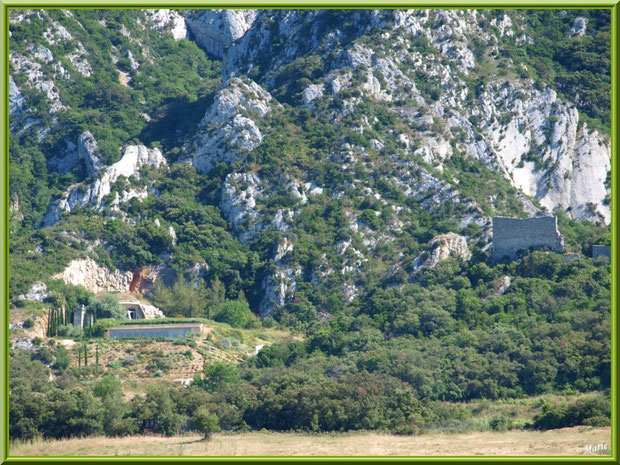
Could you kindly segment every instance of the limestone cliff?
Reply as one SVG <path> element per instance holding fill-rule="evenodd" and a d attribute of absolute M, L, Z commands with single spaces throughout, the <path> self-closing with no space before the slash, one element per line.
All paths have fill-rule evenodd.
<path fill-rule="evenodd" d="M 149 149 L 144 146 L 129 146 L 125 149 L 123 157 L 116 163 L 103 170 L 100 176 L 96 177 L 90 184 L 79 184 L 71 186 L 62 197 L 51 202 L 42 222 L 42 226 L 50 226 L 59 221 L 63 214 L 69 213 L 77 206 L 91 206 L 95 208 L 101 208 L 104 204 L 104 199 L 111 191 L 112 185 L 121 177 L 127 178 L 134 176 L 139 179 L 140 175 L 140 169 L 144 166 L 156 167 L 167 164 L 159 149 Z M 117 192 L 109 205 L 116 206 L 121 202 L 125 202 L 135 197 L 144 199 L 148 194 L 148 189 L 133 189 L 123 192 L 122 196 Z M 88 158 L 90 153 L 87 149 L 83 149 L 84 156 Z M 91 165 L 96 166 L 92 160 Z"/>

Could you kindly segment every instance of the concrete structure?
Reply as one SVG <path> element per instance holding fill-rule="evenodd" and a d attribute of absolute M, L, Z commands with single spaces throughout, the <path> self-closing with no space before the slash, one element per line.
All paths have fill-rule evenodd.
<path fill-rule="evenodd" d="M 564 249 L 563 239 L 557 228 L 557 219 L 553 216 L 547 216 L 525 219 L 517 218 L 497 217 L 493 218 L 493 248 L 490 260 L 497 261 L 505 257 L 512 259 L 517 258 L 519 250 L 527 250 L 531 248 L 539 248 L 548 247 L 551 251 L 562 253 Z"/>
<path fill-rule="evenodd" d="M 111 328 L 104 331 L 104 337 L 109 338 L 159 338 L 157 337 L 176 339 L 185 339 L 188 333 L 195 333 L 199 334 L 202 330 L 202 324 L 196 323 L 181 323 L 179 324 L 166 324 L 124 325 Z"/>
<path fill-rule="evenodd" d="M 84 326 L 86 311 L 85 305 L 81 305 L 81 306 L 75 308 L 73 312 L 73 326 L 81 328 L 85 327 Z"/>
<path fill-rule="evenodd" d="M 605 256 L 606 257 L 611 258 L 611 248 L 610 246 L 602 245 L 593 245 L 592 248 L 592 258 L 596 259 L 597 258 L 601 256 Z"/>
<path fill-rule="evenodd" d="M 163 312 L 154 306 L 143 304 L 139 302 L 135 301 L 121 301 L 120 304 L 127 311 L 127 315 L 128 319 L 132 320 L 139 319 L 146 319 L 163 318 L 164 316 Z"/>

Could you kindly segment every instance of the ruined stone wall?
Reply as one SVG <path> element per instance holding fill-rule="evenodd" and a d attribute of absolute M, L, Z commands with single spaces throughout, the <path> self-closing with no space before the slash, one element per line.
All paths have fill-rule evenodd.
<path fill-rule="evenodd" d="M 547 216 L 525 219 L 501 217 L 497 217 L 493 218 L 493 248 L 491 256 L 491 260 L 501 260 L 505 255 L 512 259 L 516 258 L 518 250 L 526 250 L 530 248 L 547 247 L 554 252 L 563 253 L 563 239 L 557 228 L 557 219 L 553 216 Z"/>
<path fill-rule="evenodd" d="M 609 258 L 611 258 L 611 248 L 610 246 L 600 245 L 593 245 L 592 248 L 592 258 L 596 259 L 597 258 L 601 256 L 605 256 Z"/>

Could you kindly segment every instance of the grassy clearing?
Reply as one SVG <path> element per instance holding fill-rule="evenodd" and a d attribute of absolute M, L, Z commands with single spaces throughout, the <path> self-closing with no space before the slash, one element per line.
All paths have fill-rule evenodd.
<path fill-rule="evenodd" d="M 308 456 L 345 456 L 349 455 L 390 456 L 401 456 L 470 455 L 474 456 L 519 455 L 535 456 L 546 455 L 609 455 L 610 428 L 575 427 L 543 432 L 532 431 L 484 432 L 461 434 L 432 434 L 417 436 L 400 436 L 372 433 L 304 434 L 288 433 L 257 432 L 238 434 L 218 434 L 209 442 L 202 441 L 199 435 L 166 438 L 157 436 L 137 436 L 121 438 L 96 437 L 53 441 L 36 441 L 32 443 L 14 443 L 10 445 L 10 456 L 81 456 L 138 456 L 142 455 L 163 456 Z M 589 452 L 583 447 L 607 444 L 607 449 Z"/>

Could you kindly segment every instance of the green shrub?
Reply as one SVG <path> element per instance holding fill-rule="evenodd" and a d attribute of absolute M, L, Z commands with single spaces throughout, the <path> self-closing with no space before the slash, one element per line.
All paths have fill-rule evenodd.
<path fill-rule="evenodd" d="M 491 430 L 495 431 L 499 431 L 503 432 L 513 428 L 514 426 L 514 420 L 505 416 L 495 416 L 489 420 L 489 426 Z"/>
<path fill-rule="evenodd" d="M 216 321 L 226 323 L 234 327 L 245 328 L 253 327 L 252 313 L 247 302 L 235 301 L 228 301 L 223 304 L 222 308 L 215 318 Z"/>
<path fill-rule="evenodd" d="M 579 425 L 602 426 L 606 426 L 610 425 L 611 408 L 609 397 L 602 395 L 596 395 L 595 397 L 576 400 L 568 404 L 561 404 L 557 406 L 553 406 L 545 402 L 542 406 L 542 411 L 534 417 L 533 428 L 543 430 L 570 427 Z"/>

